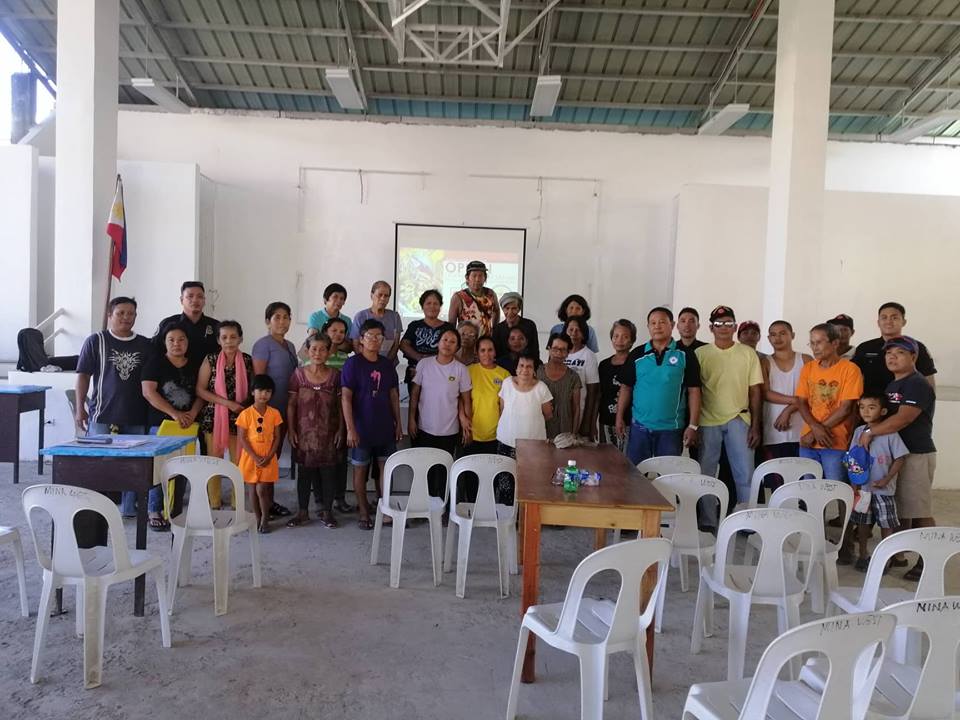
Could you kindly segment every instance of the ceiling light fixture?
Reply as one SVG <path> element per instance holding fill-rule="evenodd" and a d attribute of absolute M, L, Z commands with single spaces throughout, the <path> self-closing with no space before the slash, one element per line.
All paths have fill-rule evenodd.
<path fill-rule="evenodd" d="M 562 86 L 562 77 L 558 75 L 542 75 L 537 78 L 536 86 L 529 113 L 530 117 L 549 117 L 553 115 Z"/>
<path fill-rule="evenodd" d="M 749 104 L 743 103 L 730 103 L 721 109 L 712 117 L 700 126 L 698 130 L 698 135 L 720 135 L 729 129 L 749 112 L 750 108 Z"/>
<path fill-rule="evenodd" d="M 325 79 L 341 107 L 346 110 L 364 110 L 365 108 L 362 98 L 352 76 L 349 67 L 334 67 L 325 70 Z"/>
<path fill-rule="evenodd" d="M 133 88 L 152 101 L 158 106 L 169 112 L 178 113 L 186 113 L 190 112 L 190 107 L 184 103 L 174 94 L 150 77 L 131 78 L 131 84 Z"/>
<path fill-rule="evenodd" d="M 885 139 L 889 141 L 906 143 L 948 125 L 960 121 L 960 110 L 945 110 L 936 113 L 909 126 L 900 129 L 886 136 Z"/>

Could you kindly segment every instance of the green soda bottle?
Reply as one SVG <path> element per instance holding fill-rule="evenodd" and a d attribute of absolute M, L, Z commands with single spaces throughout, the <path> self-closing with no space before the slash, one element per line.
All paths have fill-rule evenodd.
<path fill-rule="evenodd" d="M 579 472 L 575 460 L 568 460 L 564 476 L 563 487 L 564 492 L 576 492 L 579 485 Z"/>

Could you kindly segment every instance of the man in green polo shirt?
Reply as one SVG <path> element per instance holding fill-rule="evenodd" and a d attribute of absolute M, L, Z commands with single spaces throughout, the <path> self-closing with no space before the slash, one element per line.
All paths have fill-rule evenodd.
<path fill-rule="evenodd" d="M 622 436 L 626 431 L 625 417 L 630 413 L 631 420 L 627 445 L 627 454 L 631 462 L 635 464 L 651 457 L 680 455 L 684 447 L 696 443 L 701 398 L 699 362 L 693 351 L 686 350 L 673 339 L 674 319 L 672 311 L 663 307 L 656 307 L 648 313 L 647 322 L 650 340 L 632 352 L 621 372 L 621 385 L 618 397 L 617 432 Z M 689 424 L 685 421 L 689 407 Z"/>

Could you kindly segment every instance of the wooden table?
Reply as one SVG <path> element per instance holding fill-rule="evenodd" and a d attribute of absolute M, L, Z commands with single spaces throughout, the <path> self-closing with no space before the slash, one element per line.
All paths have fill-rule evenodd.
<path fill-rule="evenodd" d="M 523 566 L 521 612 L 538 603 L 539 585 L 541 526 L 548 525 L 596 528 L 595 546 L 599 549 L 605 545 L 606 531 L 610 529 L 637 529 L 643 537 L 660 537 L 660 512 L 673 510 L 672 506 L 634 466 L 613 445 L 601 445 L 595 448 L 577 448 L 558 450 L 549 441 L 519 440 L 516 449 L 518 466 L 517 497 L 521 507 L 521 561 Z M 565 493 L 561 486 L 551 484 L 556 468 L 565 466 L 570 459 L 575 460 L 579 468 L 602 473 L 600 486 L 582 487 L 575 493 Z M 531 633 L 526 650 L 522 675 L 522 682 L 529 683 L 535 681 L 535 636 Z M 656 568 L 651 568 L 644 576 L 641 588 L 641 608 L 647 604 L 656 582 Z M 647 630 L 646 647 L 652 673 L 654 644 L 653 623 Z"/>
<path fill-rule="evenodd" d="M 41 454 L 53 457 L 52 483 L 67 484 L 105 493 L 131 491 L 137 493 L 136 549 L 145 550 L 147 533 L 147 492 L 160 481 L 158 475 L 167 459 L 182 454 L 184 448 L 196 441 L 195 437 L 120 435 L 112 435 L 117 440 L 145 441 L 136 447 L 122 448 L 105 445 L 78 445 L 67 443 L 44 449 Z M 107 544 L 107 525 L 99 515 L 81 519 L 79 514 L 74 526 L 80 548 Z M 144 616 L 145 576 L 135 579 L 134 612 L 136 616 Z M 62 594 L 58 590 L 57 611 L 62 611 Z"/>
<path fill-rule="evenodd" d="M 40 452 L 44 445 L 45 393 L 51 386 L 25 385 L 5 385 L 0 385 L 0 421 L 5 429 L 0 435 L 0 462 L 12 462 L 14 466 L 13 483 L 18 484 L 19 478 L 20 414 L 39 410 L 38 453 L 38 474 L 43 475 L 43 461 Z"/>

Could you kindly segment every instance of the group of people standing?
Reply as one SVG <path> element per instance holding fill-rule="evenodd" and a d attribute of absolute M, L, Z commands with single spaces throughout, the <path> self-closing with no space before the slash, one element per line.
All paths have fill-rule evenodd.
<path fill-rule="evenodd" d="M 318 499 L 320 523 L 336 528 L 335 512 L 353 512 L 343 496 L 351 466 L 360 528 L 373 528 L 366 488 L 372 465 L 378 496 L 384 463 L 402 437 L 398 366 L 401 353 L 407 360 L 408 433 L 413 446 L 442 448 L 456 454 L 496 452 L 513 455 L 519 438 L 550 439 L 566 432 L 617 445 L 634 464 L 654 455 L 680 455 L 686 447 L 700 462 L 703 473 L 723 477 L 740 503 L 747 501 L 754 465 L 765 459 L 798 455 L 819 460 L 828 479 L 846 479 L 843 460 L 852 440 L 866 447 L 897 432 L 908 452 L 901 458 L 878 452 L 877 467 L 897 467 L 871 483 L 877 500 L 868 519 L 884 528 L 933 524 L 930 491 L 936 455 L 932 440 L 935 368 L 925 347 L 901 333 L 907 317 L 902 305 L 887 302 L 879 310 L 880 337 L 852 347 L 853 320 L 843 314 L 810 329 L 810 356 L 794 350 L 795 332 L 788 321 L 775 321 L 767 331 L 773 354 L 758 353 L 760 327 L 752 320 L 738 324 L 733 309 L 718 305 L 709 315 L 710 344 L 697 339 L 701 316 L 696 309 L 653 308 L 647 315 L 648 340 L 637 347 L 637 326 L 629 319 L 616 320 L 609 333 L 613 354 L 598 363 L 598 340 L 586 298 L 572 294 L 561 302 L 541 361 L 537 325 L 523 314 L 523 298 L 513 291 L 499 297 L 486 285 L 487 267 L 477 260 L 466 266 L 466 287 L 453 295 L 443 319 L 444 297 L 432 288 L 418 299 L 424 315 L 404 329 L 400 316 L 388 306 L 393 289 L 382 280 L 370 287 L 371 304 L 352 318 L 343 312 L 348 290 L 337 282 L 325 287 L 323 307 L 310 315 L 307 339 L 299 349 L 286 339 L 293 318 L 286 302 L 270 302 L 265 311 L 266 334 L 254 343 L 250 356 L 240 350 L 244 335 L 239 322 L 206 317 L 203 284 L 187 281 L 181 288 L 182 313 L 163 319 L 153 340 L 135 334 L 136 302 L 129 297 L 111 300 L 107 329 L 85 340 L 78 367 L 76 423 L 89 432 L 161 433 L 164 422 L 187 428 L 197 423 L 204 453 L 228 457 L 241 467 L 261 529 L 269 532 L 269 517 L 290 515 L 271 495 L 284 442 L 289 439 L 296 467 L 299 509 L 287 524 L 304 524 L 311 493 Z M 165 530 L 158 489 L 149 499 L 150 526 Z M 430 477 L 430 492 L 443 495 L 445 477 Z M 221 488 L 210 482 L 209 499 L 214 507 L 221 505 Z M 864 404 L 880 404 L 877 417 L 869 420 Z M 123 512 L 133 514 L 132 498 L 123 498 Z M 859 407 L 864 425 L 855 433 Z"/>

